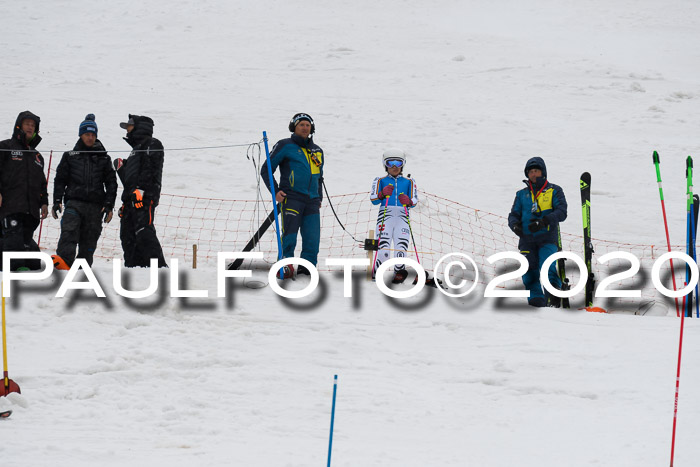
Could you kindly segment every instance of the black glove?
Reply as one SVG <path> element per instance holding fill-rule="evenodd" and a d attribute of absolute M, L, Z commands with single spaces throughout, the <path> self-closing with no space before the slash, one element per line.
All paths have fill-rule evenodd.
<path fill-rule="evenodd" d="M 529 230 L 533 233 L 537 232 L 546 228 L 549 224 L 547 218 L 541 218 L 543 219 L 536 218 L 532 220 L 531 220 L 529 224 L 528 225 Z"/>
<path fill-rule="evenodd" d="M 523 235 L 523 231 L 522 224 L 521 222 L 516 222 L 512 227 L 512 231 L 519 237 Z"/>
<path fill-rule="evenodd" d="M 52 208 L 52 215 L 54 219 L 57 219 L 58 218 L 58 214 L 56 213 L 61 213 L 62 211 L 62 205 L 59 203 L 54 203 L 53 207 Z"/>
<path fill-rule="evenodd" d="M 119 208 L 118 213 L 118 217 L 122 218 L 123 217 L 124 205 L 122 204 L 123 205 Z"/>
<path fill-rule="evenodd" d="M 111 220 L 112 215 L 113 207 L 109 205 L 105 205 L 102 210 L 104 223 L 105 222 L 109 222 L 107 219 Z"/>

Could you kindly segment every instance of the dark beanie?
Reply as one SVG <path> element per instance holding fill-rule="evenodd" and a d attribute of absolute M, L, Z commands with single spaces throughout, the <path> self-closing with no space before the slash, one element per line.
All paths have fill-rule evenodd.
<path fill-rule="evenodd" d="M 79 131 L 79 136 L 81 136 L 85 133 L 90 132 L 94 133 L 97 137 L 98 129 L 97 125 L 95 121 L 95 114 L 87 114 L 85 120 L 80 124 Z"/>

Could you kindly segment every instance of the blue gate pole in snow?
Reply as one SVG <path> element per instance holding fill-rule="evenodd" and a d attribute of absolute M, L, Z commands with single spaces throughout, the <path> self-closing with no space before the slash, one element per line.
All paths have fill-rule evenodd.
<path fill-rule="evenodd" d="M 698 209 L 700 204 L 700 200 L 697 194 L 692 194 L 692 199 L 693 207 L 691 215 L 692 233 L 692 255 L 693 260 L 697 262 L 697 254 L 696 249 L 697 233 L 698 217 L 700 217 L 698 214 Z M 700 292 L 699 288 L 700 284 L 699 282 L 695 287 L 695 298 L 696 314 L 696 318 L 700 318 Z"/>
<path fill-rule="evenodd" d="M 282 259 L 282 245 L 280 233 L 280 229 L 278 216 L 276 195 L 275 191 L 273 175 L 271 167 L 270 153 L 268 146 L 268 140 L 266 131 L 263 131 L 263 138 L 266 154 L 267 167 L 271 194 L 272 194 L 273 208 L 275 219 L 276 232 L 278 247 L 278 260 Z M 284 277 L 284 272 L 282 268 L 280 271 L 280 277 Z"/>
<path fill-rule="evenodd" d="M 693 232 L 694 228 L 693 183 L 693 160 L 691 156 L 688 156 L 686 160 L 686 176 L 687 188 L 686 192 L 687 200 L 687 230 L 686 234 L 687 248 L 686 252 L 691 258 L 695 259 L 694 236 Z M 692 308 L 693 290 L 686 296 L 685 303 L 685 315 L 692 318 Z M 686 264 L 686 284 L 690 283 L 690 266 Z"/>
<path fill-rule="evenodd" d="M 696 203 L 695 195 L 691 192 L 691 197 L 693 205 L 691 212 L 691 246 L 692 256 L 693 260 L 697 262 L 696 244 L 697 226 L 698 219 L 696 219 L 696 208 L 695 201 Z M 696 318 L 700 318 L 699 298 L 699 293 L 698 284 L 696 284 L 695 289 L 695 298 L 696 314 Z M 691 315 L 693 310 L 690 310 Z"/>
<path fill-rule="evenodd" d="M 695 252 L 693 227 L 694 223 L 694 216 L 692 196 L 692 191 L 688 195 L 690 198 L 690 203 L 691 208 L 689 213 L 688 222 L 688 242 L 687 247 L 688 249 L 687 254 L 696 261 Z M 691 290 L 688 296 L 688 300 L 686 301 L 688 309 L 688 317 L 693 317 L 692 311 L 693 305 L 693 291 Z M 687 282 L 689 283 L 691 277 L 687 277 Z M 697 293 L 695 297 L 697 301 Z M 687 269 L 690 270 L 690 267 Z"/>
<path fill-rule="evenodd" d="M 334 377 L 334 385 L 333 392 L 332 407 L 330 429 L 329 443 L 328 454 L 328 458 L 327 467 L 331 467 L 331 457 L 332 445 L 334 426 L 334 419 L 336 399 L 337 387 L 337 383 L 338 377 L 336 374 Z"/>

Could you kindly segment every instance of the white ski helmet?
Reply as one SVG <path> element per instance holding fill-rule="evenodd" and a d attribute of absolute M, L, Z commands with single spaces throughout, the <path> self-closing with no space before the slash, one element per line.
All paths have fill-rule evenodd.
<path fill-rule="evenodd" d="M 406 162 L 406 155 L 404 151 L 400 149 L 396 148 L 390 148 L 385 150 L 383 154 L 383 165 L 385 165 L 387 160 L 402 160 L 405 166 Z"/>

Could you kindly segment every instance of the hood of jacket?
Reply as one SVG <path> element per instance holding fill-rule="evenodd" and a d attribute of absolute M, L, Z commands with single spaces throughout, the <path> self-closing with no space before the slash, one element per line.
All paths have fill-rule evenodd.
<path fill-rule="evenodd" d="M 33 149 L 37 147 L 42 138 L 39 136 L 40 126 L 40 117 L 27 110 L 19 113 L 14 126 L 12 139 L 16 139 L 25 146 L 27 146 Z M 22 122 L 27 119 L 30 119 L 34 121 L 36 126 L 34 136 L 27 142 L 25 133 L 21 130 Z"/>
<path fill-rule="evenodd" d="M 544 161 L 541 157 L 533 157 L 527 161 L 525 166 L 524 171 L 526 178 L 524 181 L 531 189 L 538 190 L 543 187 L 547 180 L 547 170 Z M 533 168 L 539 168 L 542 172 L 542 176 L 537 178 L 535 183 L 531 185 L 528 175 L 528 171 Z"/>
<path fill-rule="evenodd" d="M 528 175 L 528 171 L 532 168 L 540 168 L 542 171 L 542 176 L 545 180 L 547 177 L 547 172 L 546 165 L 544 161 L 541 157 L 531 157 L 527 162 L 524 169 L 524 173 L 527 179 Z"/>
<path fill-rule="evenodd" d="M 129 118 L 134 120 L 134 127 L 130 133 L 124 138 L 130 146 L 135 147 L 152 138 L 154 125 L 153 120 L 149 117 L 129 114 Z"/>

